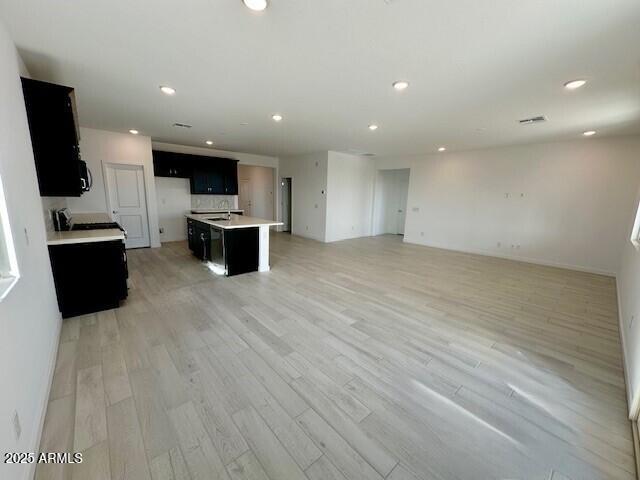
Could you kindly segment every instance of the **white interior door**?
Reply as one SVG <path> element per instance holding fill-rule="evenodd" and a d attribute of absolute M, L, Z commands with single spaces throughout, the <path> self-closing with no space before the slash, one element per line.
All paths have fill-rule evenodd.
<path fill-rule="evenodd" d="M 127 232 L 125 243 L 126 248 L 141 248 L 150 246 L 150 239 L 143 168 L 139 165 L 109 164 L 106 168 L 106 186 L 112 218 L 120 224 Z"/>
<path fill-rule="evenodd" d="M 283 224 L 283 232 L 291 232 L 291 178 L 282 178 L 281 183 L 281 215 Z"/>
<path fill-rule="evenodd" d="M 239 198 L 238 198 L 240 209 L 244 209 L 244 215 L 248 216 L 252 215 L 251 209 L 252 203 L 252 194 L 251 185 L 249 180 L 241 180 L 239 187 Z"/>
<path fill-rule="evenodd" d="M 402 170 L 397 172 L 396 177 L 396 193 L 398 201 L 397 210 L 397 233 L 404 235 L 404 231 L 406 220 L 406 210 L 408 198 L 409 178 L 408 170 L 403 172 Z"/>

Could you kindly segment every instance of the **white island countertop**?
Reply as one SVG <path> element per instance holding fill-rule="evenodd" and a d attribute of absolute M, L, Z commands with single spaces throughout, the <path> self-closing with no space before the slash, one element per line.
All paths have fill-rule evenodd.
<path fill-rule="evenodd" d="M 191 214 L 198 214 L 221 213 L 225 213 L 230 211 L 232 213 L 244 213 L 244 209 L 234 209 L 212 208 L 192 208 L 191 210 Z"/>
<path fill-rule="evenodd" d="M 232 214 L 230 220 L 210 220 L 210 218 L 215 217 L 216 214 L 188 214 L 186 217 L 209 225 L 223 229 L 231 229 L 255 227 L 262 227 L 283 225 L 283 223 L 272 220 L 263 219 L 254 217 Z"/>

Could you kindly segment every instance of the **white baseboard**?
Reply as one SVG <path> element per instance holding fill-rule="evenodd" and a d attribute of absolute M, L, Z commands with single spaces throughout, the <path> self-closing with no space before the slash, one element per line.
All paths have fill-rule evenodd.
<path fill-rule="evenodd" d="M 51 391 L 57 356 L 60 341 L 60 337 L 62 325 L 62 320 L 60 317 L 58 320 L 57 330 L 50 357 L 48 373 L 48 380 L 45 386 L 43 395 L 41 397 L 40 417 L 36 427 L 35 443 L 31 451 L 35 452 L 39 452 L 44 423 L 47 411 L 48 403 Z M 36 463 L 32 463 L 26 471 L 25 480 L 29 480 L 35 478 Z"/>
<path fill-rule="evenodd" d="M 612 277 L 616 277 L 616 272 L 577 265 L 568 264 L 557 262 L 515 255 L 501 254 L 496 252 L 477 249 L 466 249 L 452 248 L 446 245 L 442 245 L 426 242 L 419 242 L 408 240 L 405 234 L 404 242 L 417 245 L 447 250 L 462 253 L 466 253 L 505 259 L 545 266 L 560 268 Z"/>

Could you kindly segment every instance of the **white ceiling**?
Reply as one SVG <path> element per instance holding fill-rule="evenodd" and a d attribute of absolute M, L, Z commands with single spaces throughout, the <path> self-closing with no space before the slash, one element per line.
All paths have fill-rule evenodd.
<path fill-rule="evenodd" d="M 250 11 L 238 0 L 0 0 L 0 15 L 34 77 L 76 87 L 81 125 L 122 132 L 135 128 L 159 141 L 201 146 L 211 138 L 218 148 L 274 155 L 284 155 L 331 149 L 345 151 L 352 149 L 384 155 L 434 152 L 440 144 L 452 150 L 580 137 L 584 130 L 596 129 L 599 135 L 640 133 L 640 0 L 270 0 L 270 7 L 260 15 Z M 563 83 L 574 78 L 588 78 L 588 86 L 570 93 L 562 88 Z M 544 114 L 550 120 L 544 125 L 520 126 L 517 119 Z M 409 89 L 399 94 L 390 87 L 397 78 L 411 81 Z M 170 85 L 178 90 L 173 98 L 159 93 L 158 85 Z M 269 118 L 276 112 L 284 114 L 284 121 L 278 125 Z M 175 129 L 173 122 L 193 124 L 191 130 Z M 375 133 L 366 128 L 371 122 L 381 126 Z"/>

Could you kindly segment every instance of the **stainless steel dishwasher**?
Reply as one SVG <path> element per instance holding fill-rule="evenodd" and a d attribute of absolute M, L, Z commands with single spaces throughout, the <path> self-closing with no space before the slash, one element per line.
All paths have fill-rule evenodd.
<path fill-rule="evenodd" d="M 226 271 L 225 251 L 224 240 L 224 231 L 222 228 L 211 226 L 210 253 L 210 262 Z"/>

